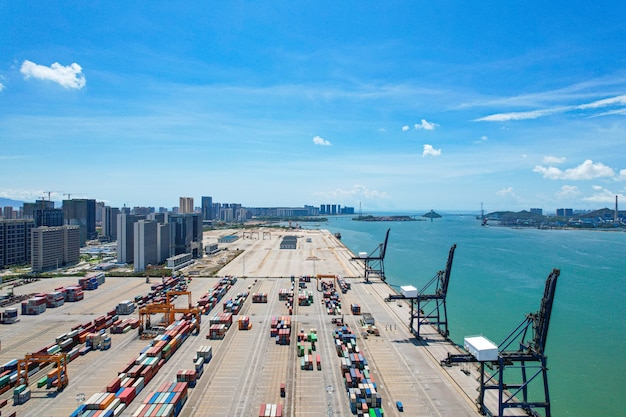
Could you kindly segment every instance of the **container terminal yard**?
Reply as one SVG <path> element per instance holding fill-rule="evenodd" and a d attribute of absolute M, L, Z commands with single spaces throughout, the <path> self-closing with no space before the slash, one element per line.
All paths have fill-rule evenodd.
<path fill-rule="evenodd" d="M 98 285 L 83 281 L 82 301 L 67 301 L 67 289 L 80 295 L 78 277 L 45 279 L 14 288 L 15 295 L 65 293 L 65 303 L 51 295 L 49 308 L 37 315 L 18 314 L 18 322 L 0 325 L 0 389 L 1 416 L 313 416 L 480 416 L 477 405 L 481 365 L 441 335 L 434 325 L 419 325 L 420 339 L 409 328 L 412 304 L 380 279 L 367 274 L 367 261 L 358 260 L 334 235 L 324 230 L 273 231 L 256 233 L 232 232 L 239 237 L 220 245 L 222 252 L 243 251 L 213 277 L 203 277 L 201 272 L 207 257 L 185 270 L 183 278 L 98 278 Z M 498 391 L 487 389 L 483 400 L 490 410 L 498 410 Z M 509 407 L 500 415 L 521 416 L 529 414 L 521 408 Z M 38 301 L 27 301 L 9 307 L 37 309 Z M 205 232 L 205 242 L 214 242 L 224 231 Z M 21 369 L 19 386 L 10 382 L 18 361 Z"/>

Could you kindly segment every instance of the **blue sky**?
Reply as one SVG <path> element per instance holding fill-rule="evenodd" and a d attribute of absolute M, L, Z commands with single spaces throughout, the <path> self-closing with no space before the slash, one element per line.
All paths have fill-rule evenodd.
<path fill-rule="evenodd" d="M 540 207 L 548 212 L 558 208 L 590 209 L 614 206 L 615 194 L 626 200 L 626 2 L 609 1 L 500 2 L 422 1 L 120 2 L 0 1 L 0 196 L 31 202 L 50 191 L 53 200 L 61 201 L 64 193 L 96 199 L 114 206 L 177 206 L 179 196 L 213 196 L 214 201 L 242 203 L 246 206 L 296 206 L 335 203 L 371 210 L 478 210 L 482 201 L 487 211 Z"/>

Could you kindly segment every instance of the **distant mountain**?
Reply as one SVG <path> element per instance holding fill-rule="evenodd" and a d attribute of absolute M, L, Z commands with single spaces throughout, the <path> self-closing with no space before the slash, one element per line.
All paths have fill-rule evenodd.
<path fill-rule="evenodd" d="M 5 198 L 0 197 L 0 207 L 4 207 L 9 206 L 17 208 L 18 207 L 22 207 L 24 203 L 25 202 L 21 201 Z"/>

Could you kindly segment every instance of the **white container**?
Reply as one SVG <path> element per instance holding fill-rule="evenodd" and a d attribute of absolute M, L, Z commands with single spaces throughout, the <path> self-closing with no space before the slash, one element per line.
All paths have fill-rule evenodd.
<path fill-rule="evenodd" d="M 496 361 L 498 358 L 498 347 L 492 342 L 486 338 L 482 336 L 475 336 L 471 337 L 464 337 L 464 346 L 467 351 L 471 354 L 479 361 Z"/>
<path fill-rule="evenodd" d="M 368 257 L 368 253 L 366 252 L 360 252 L 358 253 L 359 257 L 360 258 L 362 258 L 363 259 Z"/>
<path fill-rule="evenodd" d="M 413 286 L 401 286 L 401 293 L 404 297 L 409 298 L 413 298 L 417 297 L 417 289 Z"/>

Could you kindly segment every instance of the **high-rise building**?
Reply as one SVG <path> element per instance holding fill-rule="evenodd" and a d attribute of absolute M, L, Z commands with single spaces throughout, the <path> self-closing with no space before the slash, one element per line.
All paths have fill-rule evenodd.
<path fill-rule="evenodd" d="M 119 208 L 106 206 L 102 208 L 102 223 L 101 234 L 105 239 L 109 241 L 113 241 L 117 240 L 117 217 L 120 212 Z"/>
<path fill-rule="evenodd" d="M 25 265 L 31 263 L 31 232 L 34 226 L 34 222 L 32 219 L 12 220 L 0 220 L 0 268 L 12 265 Z"/>
<path fill-rule="evenodd" d="M 146 218 L 143 216 L 120 213 L 117 217 L 117 263 L 129 263 L 134 262 L 134 223 Z"/>
<path fill-rule="evenodd" d="M 63 226 L 64 224 L 63 209 L 42 209 L 36 208 L 33 213 L 34 227 L 48 226 L 49 227 Z"/>
<path fill-rule="evenodd" d="M 172 256 L 171 233 L 171 225 L 168 223 L 159 223 L 157 226 L 157 264 L 165 263 L 168 257 Z"/>
<path fill-rule="evenodd" d="M 202 196 L 201 200 L 202 202 L 202 220 L 204 221 L 208 221 L 213 219 L 213 206 L 212 197 L 208 196 Z"/>
<path fill-rule="evenodd" d="M 174 214 L 172 213 L 167 215 L 167 223 L 170 224 L 170 243 L 174 250 L 170 252 L 170 256 L 173 256 L 185 253 L 191 253 L 193 258 L 202 258 L 202 217 L 198 214 Z"/>
<path fill-rule="evenodd" d="M 35 209 L 54 209 L 54 202 L 49 200 L 45 200 L 36 200 L 35 203 L 24 203 L 22 209 L 22 214 L 23 218 L 27 218 L 29 219 L 34 217 L 34 213 Z"/>
<path fill-rule="evenodd" d="M 139 220 L 133 224 L 134 230 L 134 271 L 139 272 L 144 271 L 148 265 L 156 265 L 158 260 L 157 235 L 158 222 L 153 220 Z"/>
<path fill-rule="evenodd" d="M 32 229 L 31 251 L 32 255 L 31 266 L 33 271 L 38 272 L 78 263 L 80 259 L 80 230 L 79 226 L 62 226 L 54 227 L 41 226 Z"/>
<path fill-rule="evenodd" d="M 96 224 L 96 203 L 95 199 L 72 199 L 70 200 L 63 200 L 63 210 L 65 223 L 68 225 L 76 225 L 80 227 L 81 247 L 86 245 L 87 240 L 97 239 Z"/>
<path fill-rule="evenodd" d="M 194 211 L 194 199 L 191 197 L 180 197 L 179 200 L 179 212 L 180 214 L 184 214 L 193 213 Z"/>
<path fill-rule="evenodd" d="M 12 206 L 4 206 L 2 212 L 2 217 L 7 220 L 14 219 L 14 214 L 13 216 L 14 211 Z"/>
<path fill-rule="evenodd" d="M 97 225 L 101 225 L 103 220 L 102 219 L 102 214 L 103 214 L 102 210 L 105 206 L 105 203 L 103 202 L 96 202 L 96 218 L 95 220 Z"/>

